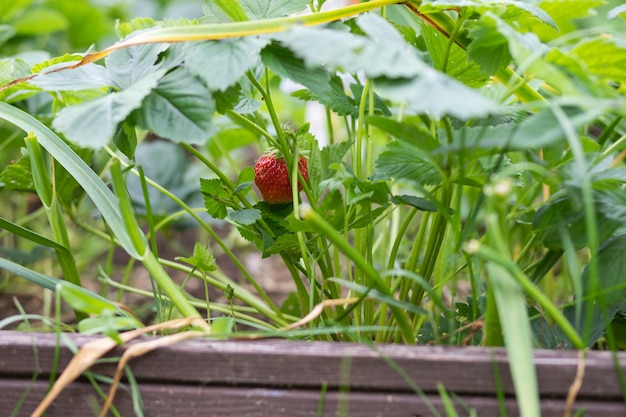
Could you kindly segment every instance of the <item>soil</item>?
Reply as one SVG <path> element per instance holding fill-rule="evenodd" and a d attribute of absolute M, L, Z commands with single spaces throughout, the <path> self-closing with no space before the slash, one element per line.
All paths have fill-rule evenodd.
<path fill-rule="evenodd" d="M 235 249 L 235 254 L 270 297 L 277 305 L 281 305 L 295 287 L 291 277 L 278 255 L 262 259 L 259 253 L 249 246 Z M 0 271 L 0 320 L 21 314 L 20 310 L 28 314 L 46 315 L 45 307 L 51 305 L 43 300 L 54 298 L 49 291 L 28 283 L 21 278 L 11 277 Z M 180 256 L 191 256 L 195 244 L 198 240 L 199 234 L 194 228 L 181 231 L 170 231 L 167 236 L 161 235 L 158 239 L 159 257 L 170 260 Z M 254 293 L 254 289 L 244 278 L 241 273 L 227 256 L 219 253 L 220 248 L 213 244 L 216 260 L 221 272 Z M 135 311 L 139 311 L 143 321 L 148 323 L 153 317 L 152 301 L 146 297 L 126 292 L 120 301 Z M 151 292 L 151 281 L 146 270 L 139 263 L 131 273 L 128 285 Z M 100 293 L 101 289 L 97 279 L 97 264 L 106 261 L 102 259 L 93 263 L 93 271 L 83 274 L 83 286 Z M 185 286 L 185 290 L 193 296 L 201 299 L 205 299 L 205 289 L 202 281 L 191 278 Z M 121 249 L 114 255 L 114 263 L 118 270 L 111 278 L 119 282 L 122 278 L 123 271 L 129 259 Z M 210 300 L 222 303 L 228 303 L 224 292 L 216 288 L 210 288 Z M 186 274 L 176 271 L 167 270 L 175 281 L 181 283 L 185 280 Z M 63 321 L 69 324 L 73 322 L 73 313 L 64 307 Z M 23 321 L 17 321 L 3 329 L 15 329 Z M 108 299 L 116 300 L 116 290 L 112 290 Z M 38 322 L 31 325 L 39 326 Z"/>

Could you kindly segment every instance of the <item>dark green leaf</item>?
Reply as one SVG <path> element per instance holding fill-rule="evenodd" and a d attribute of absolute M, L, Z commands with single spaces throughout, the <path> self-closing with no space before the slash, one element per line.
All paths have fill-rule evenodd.
<path fill-rule="evenodd" d="M 201 272 L 205 273 L 208 272 L 215 271 L 217 267 L 214 256 L 209 250 L 209 249 L 203 246 L 198 243 L 195 243 L 192 257 L 176 257 L 176 260 L 188 263 Z"/>
<path fill-rule="evenodd" d="M 79 90 L 107 88 L 115 85 L 107 69 L 100 65 L 92 64 L 88 64 L 74 69 L 55 72 L 45 73 L 31 80 L 30 83 L 47 91 L 54 91 Z M 73 59 L 63 66 L 74 64 Z"/>
<path fill-rule="evenodd" d="M 149 75 L 122 92 L 112 93 L 94 100 L 67 107 L 61 110 L 54 121 L 53 126 L 60 131 L 64 132 L 69 139 L 80 146 L 99 149 L 108 144 L 114 133 L 117 125 L 124 120 L 134 110 L 140 107 L 144 98 L 157 86 L 158 81 L 164 73 L 157 73 Z"/>
<path fill-rule="evenodd" d="M 410 195 L 395 195 L 391 197 L 391 202 L 397 205 L 409 205 L 418 209 L 422 211 L 429 211 L 433 212 L 437 211 L 437 206 L 433 203 L 421 197 L 414 196 Z"/>
<path fill-rule="evenodd" d="M 242 209 L 234 210 L 229 212 L 227 217 L 231 220 L 239 224 L 244 225 L 252 225 L 257 221 L 261 219 L 261 214 L 260 210 L 256 209 L 250 209 L 244 208 L 246 209 Z"/>
<path fill-rule="evenodd" d="M 204 81 L 210 90 L 224 91 L 244 76 L 246 72 L 258 62 L 261 49 L 270 41 L 266 38 L 252 37 L 244 37 L 230 40 L 198 42 L 188 45 L 185 65 L 189 71 Z"/>
<path fill-rule="evenodd" d="M 436 71 L 427 66 L 418 78 L 403 80 L 377 79 L 374 83 L 375 88 L 381 96 L 394 100 L 400 103 L 406 103 L 415 113 L 428 114 L 435 118 L 440 118 L 446 115 L 452 116 L 463 120 L 482 117 L 502 112 L 500 106 L 477 91 L 459 82 L 454 79 Z"/>
<path fill-rule="evenodd" d="M 469 148 L 523 150 L 541 148 L 561 142 L 565 140 L 565 134 L 553 111 L 547 108 L 527 118 L 519 124 L 508 123 L 494 126 L 470 127 L 465 127 L 455 132 L 454 144 L 445 151 L 456 152 L 460 150 L 462 142 L 464 148 Z M 576 129 L 596 119 L 604 109 L 598 105 L 595 109 L 583 110 L 573 107 L 562 108 L 569 117 L 569 121 Z"/>
<path fill-rule="evenodd" d="M 290 50 L 275 43 L 273 43 L 263 49 L 261 56 L 265 65 L 282 78 L 290 79 L 311 89 L 316 89 L 323 88 L 327 91 L 330 78 L 327 72 L 321 69 L 321 67 L 314 68 L 305 66 L 304 61 L 296 56 Z"/>
<path fill-rule="evenodd" d="M 367 116 L 366 119 L 367 123 L 380 129 L 381 130 L 398 139 L 409 142 L 425 151 L 429 152 L 439 147 L 439 143 L 432 135 L 429 131 L 417 127 L 415 121 L 410 121 L 400 122 L 391 118 L 379 116 Z"/>
<path fill-rule="evenodd" d="M 470 29 L 470 35 L 472 40 L 467 49 L 468 56 L 477 63 L 485 74 L 490 75 L 495 74 L 498 70 L 507 66 L 511 61 L 511 56 L 509 52 L 507 38 L 498 31 L 494 20 L 485 20 L 481 19 Z"/>
<path fill-rule="evenodd" d="M 435 68 L 440 71 L 444 72 L 449 76 L 463 83 L 468 86 L 475 88 L 483 86 L 489 79 L 487 75 L 481 69 L 477 63 L 468 59 L 468 53 L 462 48 L 444 36 L 433 27 L 422 21 L 420 27 L 421 38 L 425 42 L 426 48 Z"/>
<path fill-rule="evenodd" d="M 227 215 L 227 202 L 230 201 L 230 195 L 219 179 L 200 179 L 201 191 L 203 195 L 206 208 L 209 214 L 213 217 L 219 219 L 224 219 Z"/>
<path fill-rule="evenodd" d="M 114 51 L 106 57 L 105 63 L 111 78 L 120 89 L 126 89 L 138 82 L 143 78 L 153 73 L 158 70 L 160 66 L 157 62 L 159 55 L 168 48 L 169 45 L 165 43 L 157 43 L 155 44 L 145 44 L 121 49 Z"/>
<path fill-rule="evenodd" d="M 626 243 L 626 235 L 620 235 L 612 238 L 604 242 L 598 249 L 597 259 L 598 273 L 598 278 L 600 282 L 600 289 L 604 291 L 600 299 L 603 305 L 612 305 L 626 299 L 626 283 L 623 278 L 626 274 Z M 583 272 L 582 280 L 590 289 L 589 265 Z"/>
<path fill-rule="evenodd" d="M 307 7 L 311 0 L 239 0 L 239 1 L 249 17 L 254 20 L 260 20 L 285 16 L 293 13 L 300 12 Z"/>
<path fill-rule="evenodd" d="M 254 179 L 255 174 L 254 173 L 254 167 L 248 166 L 241 171 L 238 176 L 236 183 L 236 187 L 234 192 L 240 192 L 245 193 L 251 189 Z"/>
<path fill-rule="evenodd" d="M 135 150 L 137 146 L 137 137 L 136 132 L 134 127 L 127 123 L 120 123 L 117 128 L 114 134 L 113 142 L 118 148 L 121 152 L 131 160 L 134 159 Z"/>
<path fill-rule="evenodd" d="M 27 157 L 23 157 L 12 163 L 5 168 L 0 174 L 0 186 L 7 189 L 24 191 L 35 192 L 34 183 L 33 183 L 30 159 Z"/>
<path fill-rule="evenodd" d="M 263 255 L 264 258 L 274 254 L 282 253 L 282 254 L 294 257 L 295 256 L 299 256 L 299 243 L 298 239 L 296 235 L 292 233 L 287 233 L 279 236 L 274 240 L 272 244 L 264 248 Z"/>
<path fill-rule="evenodd" d="M 200 80 L 181 68 L 168 74 L 160 80 L 158 85 L 144 101 L 140 110 L 136 115 L 138 124 L 143 128 L 153 132 L 161 137 L 166 138 L 178 143 L 203 144 L 207 141 L 211 133 L 211 124 L 212 115 L 215 110 L 215 103 L 210 92 Z"/>
<path fill-rule="evenodd" d="M 401 141 L 393 141 L 388 144 L 386 149 L 379 157 L 376 161 L 376 166 L 372 178 L 374 180 L 388 180 L 392 179 L 401 180 L 406 180 L 425 185 L 435 185 L 440 184 L 442 180 L 442 176 L 434 160 L 425 152 L 419 148 L 407 142 Z"/>

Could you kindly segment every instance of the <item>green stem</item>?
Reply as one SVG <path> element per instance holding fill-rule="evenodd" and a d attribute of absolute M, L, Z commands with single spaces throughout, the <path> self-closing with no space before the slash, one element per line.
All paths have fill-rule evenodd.
<path fill-rule="evenodd" d="M 142 233 L 134 214 L 131 203 L 125 188 L 119 161 L 115 160 L 111 166 L 111 177 L 114 189 L 119 199 L 120 209 L 124 223 L 129 233 L 134 246 L 144 266 L 158 285 L 169 298 L 182 315 L 186 317 L 202 317 L 200 314 L 185 296 L 177 285 L 166 272 L 158 261 L 157 257 L 151 252 L 147 244 L 145 237 Z"/>
<path fill-rule="evenodd" d="M 64 279 L 78 286 L 82 286 L 75 259 L 71 251 L 71 246 L 60 203 L 57 197 L 54 176 L 54 171 L 50 174 L 49 169 L 45 162 L 48 155 L 44 153 L 35 136 L 30 132 L 25 139 L 25 143 L 28 151 L 31 164 L 33 182 L 38 195 L 45 209 L 52 232 L 55 241 L 60 244 L 63 248 L 55 248 L 55 250 Z M 87 318 L 87 315 L 77 310 L 74 311 L 77 321 Z M 50 157 L 51 168 L 54 166 L 54 160 Z"/>
<path fill-rule="evenodd" d="M 205 222 L 201 219 L 199 215 L 186 204 L 168 190 L 156 183 L 148 177 L 146 177 L 146 182 L 153 187 L 176 203 L 198 223 L 222 249 L 252 286 L 253 286 L 263 300 L 280 316 L 282 316 L 280 309 L 274 304 L 270 298 L 235 255 L 214 230 Z M 119 158 L 111 150 L 106 151 L 114 158 Z M 138 172 L 134 169 L 130 169 L 133 174 L 138 175 Z M 120 164 L 128 165 L 122 161 L 116 159 Z"/>
<path fill-rule="evenodd" d="M 499 252 L 476 241 L 471 241 L 466 247 L 466 251 L 471 254 L 474 254 L 487 261 L 491 261 L 506 269 L 510 273 L 526 292 L 530 298 L 534 299 L 542 308 L 545 313 L 559 326 L 567 337 L 571 340 L 573 345 L 578 349 L 585 349 L 586 346 L 583 340 L 568 320 L 563 314 L 541 290 L 533 284 L 531 280 L 521 271 L 516 263 L 510 259 L 504 258 Z"/>
<path fill-rule="evenodd" d="M 332 243 L 340 249 L 369 280 L 369 284 L 385 295 L 392 297 L 390 290 L 384 280 L 369 262 L 345 239 L 324 219 L 320 215 L 309 208 L 302 206 L 301 219 L 315 227 L 319 232 L 324 234 Z M 406 343 L 413 344 L 415 340 L 409 321 L 404 311 L 396 306 L 390 306 L 393 315 L 400 328 L 403 337 Z"/>

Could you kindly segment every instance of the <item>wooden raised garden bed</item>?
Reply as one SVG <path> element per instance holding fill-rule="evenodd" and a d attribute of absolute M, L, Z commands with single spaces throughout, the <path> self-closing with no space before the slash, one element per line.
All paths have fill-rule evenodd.
<path fill-rule="evenodd" d="M 501 406 L 505 407 L 507 416 L 518 415 L 505 350 L 498 349 L 387 345 L 372 348 L 363 345 L 317 342 L 301 342 L 270 339 L 250 341 L 229 341 L 192 340 L 150 352 L 129 362 L 140 389 L 146 417 L 195 416 L 282 416 L 419 417 L 432 415 L 423 398 L 427 398 L 445 416 L 438 386 L 444 387 L 451 396 L 460 415 L 469 415 L 465 407 L 476 409 L 478 417 L 501 415 Z M 0 333 L 0 415 L 8 416 L 23 395 L 29 391 L 17 416 L 29 416 L 43 397 L 48 387 L 48 378 L 53 368 L 55 345 L 55 334 L 34 334 L 5 331 Z M 586 356 L 582 383 L 571 414 L 585 408 L 587 417 L 626 416 L 626 409 L 610 352 L 591 351 Z M 566 398 L 576 377 L 579 361 L 578 352 L 540 350 L 535 353 L 543 416 L 563 416 L 566 409 Z M 46 417 L 84 417 L 93 415 L 100 399 L 92 385 L 80 378 L 63 391 L 46 413 Z M 123 387 L 118 390 L 114 403 L 122 416 L 134 416 L 132 395 Z M 90 369 L 95 374 L 112 375 L 116 364 L 112 361 L 96 365 Z M 392 360 L 423 391 L 424 396 L 417 395 L 403 376 L 389 364 Z M 65 367 L 73 355 L 65 345 L 60 352 L 60 371 Z M 67 335 L 79 347 L 95 338 L 81 335 Z M 626 373 L 626 353 L 620 352 L 618 357 L 622 371 Z M 107 357 L 119 357 L 126 348 L 118 346 Z M 498 401 L 498 384 L 501 388 L 502 404 Z"/>

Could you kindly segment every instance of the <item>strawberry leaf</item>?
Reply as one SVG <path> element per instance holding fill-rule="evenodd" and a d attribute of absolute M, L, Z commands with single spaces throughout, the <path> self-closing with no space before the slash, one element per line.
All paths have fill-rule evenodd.
<path fill-rule="evenodd" d="M 211 133 L 211 116 L 215 110 L 215 103 L 210 92 L 202 82 L 183 68 L 179 68 L 163 77 L 155 89 L 144 100 L 140 110 L 136 113 L 138 126 L 150 131 L 161 137 L 166 138 L 178 143 L 203 144 L 207 141 Z"/>
<path fill-rule="evenodd" d="M 223 185 L 219 179 L 200 179 L 201 191 L 204 197 L 205 206 L 210 216 L 221 220 L 227 217 L 227 203 L 231 200 L 231 196 Z"/>
<path fill-rule="evenodd" d="M 310 1 L 311 0 L 239 0 L 243 9 L 245 10 L 247 15 L 253 20 L 259 20 L 280 17 L 299 12 L 306 8 Z"/>
<path fill-rule="evenodd" d="M 260 50 L 270 41 L 266 38 L 246 37 L 232 40 L 196 42 L 187 46 L 185 65 L 191 73 L 203 80 L 210 90 L 224 91 L 244 76 L 246 72 L 258 62 Z"/>
<path fill-rule="evenodd" d="M 157 43 L 155 44 L 148 44 L 130 47 L 117 50 L 108 55 L 105 59 L 105 63 L 111 79 L 120 89 L 124 89 L 128 88 L 150 74 L 158 70 L 162 66 L 157 63 L 159 55 L 169 47 L 166 43 Z"/>
<path fill-rule="evenodd" d="M 202 272 L 208 272 L 215 271 L 217 268 L 214 255 L 209 251 L 209 249 L 203 246 L 198 243 L 195 243 L 192 257 L 176 257 L 175 260 L 185 262 L 193 266 L 198 270 Z"/>
<path fill-rule="evenodd" d="M 252 209 L 244 208 L 246 209 L 233 210 L 229 212 L 227 218 L 237 223 L 245 226 L 254 224 L 257 221 L 261 219 L 261 211 L 257 209 Z"/>
<path fill-rule="evenodd" d="M 123 91 L 109 94 L 90 101 L 64 108 L 58 114 L 53 123 L 54 128 L 65 133 L 70 140 L 82 147 L 87 147 L 95 149 L 99 149 L 108 144 L 114 133 L 116 126 L 121 122 L 134 110 L 140 107 L 144 98 L 157 86 L 158 81 L 164 73 L 159 71 L 151 74 Z"/>
<path fill-rule="evenodd" d="M 440 184 L 443 179 L 439 169 L 430 155 L 411 143 L 400 141 L 393 141 L 388 144 L 386 149 L 379 157 L 376 161 L 376 167 L 372 176 L 372 180 L 390 180 L 390 179 L 411 181 L 421 185 L 435 185 Z"/>

